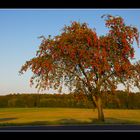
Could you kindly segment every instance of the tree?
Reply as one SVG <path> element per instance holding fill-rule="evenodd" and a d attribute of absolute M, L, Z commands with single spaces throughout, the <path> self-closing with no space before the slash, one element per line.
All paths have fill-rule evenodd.
<path fill-rule="evenodd" d="M 89 28 L 87 23 L 72 22 L 70 26 L 65 26 L 62 31 L 60 35 L 46 38 L 43 36 L 39 37 L 42 38 L 42 42 L 37 52 L 35 57 L 25 63 L 21 68 L 20 73 L 22 74 L 29 69 L 33 72 L 33 76 L 32 76 L 30 81 L 32 86 L 36 82 L 36 86 L 39 90 L 49 88 L 61 89 L 63 82 L 70 90 L 81 91 L 86 98 L 88 96 L 96 106 L 98 111 L 98 118 L 100 121 L 104 121 L 104 117 L 102 101 L 102 96 L 104 92 L 109 91 L 115 91 L 119 83 L 123 83 L 124 86 L 129 85 L 127 81 L 131 78 L 134 73 L 132 69 L 134 68 L 130 60 L 134 58 L 134 54 L 133 43 L 135 38 L 138 44 L 139 33 L 136 27 L 128 26 L 125 25 L 123 18 L 119 17 L 115 17 L 110 15 L 105 15 L 101 17 L 105 19 L 105 25 L 109 28 L 109 32 L 103 36 L 97 36 L 95 29 Z"/>

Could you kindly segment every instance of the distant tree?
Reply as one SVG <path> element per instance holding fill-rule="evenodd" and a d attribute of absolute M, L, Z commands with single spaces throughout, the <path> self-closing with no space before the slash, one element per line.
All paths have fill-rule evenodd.
<path fill-rule="evenodd" d="M 8 100 L 8 107 L 16 107 L 16 105 L 17 99 L 15 98 L 11 98 L 13 99 Z"/>
<path fill-rule="evenodd" d="M 7 96 L 0 96 L 0 107 L 8 107 L 8 101 Z"/>
<path fill-rule="evenodd" d="M 41 99 L 39 103 L 39 107 L 49 107 L 49 100 L 44 98 L 42 99 Z"/>
<path fill-rule="evenodd" d="M 123 83 L 125 87 L 130 86 L 128 81 L 134 76 L 134 67 L 130 60 L 134 58 L 134 52 L 133 43 L 135 38 L 139 44 L 139 35 L 138 31 L 136 27 L 128 26 L 125 24 L 123 18 L 119 17 L 115 17 L 110 15 L 104 15 L 105 23 L 109 30 L 108 34 L 101 36 L 97 36 L 95 29 L 90 29 L 86 23 L 72 22 L 71 26 L 65 26 L 62 31 L 60 35 L 53 37 L 49 36 L 48 38 L 41 36 L 43 39 L 38 51 L 37 52 L 35 57 L 25 63 L 22 67 L 20 71 L 21 74 L 29 69 L 33 72 L 33 76 L 31 78 L 31 84 L 35 84 L 33 83 L 36 82 L 36 88 L 41 89 L 51 88 L 60 89 L 63 83 L 71 89 L 69 90 L 82 91 L 83 95 L 88 96 L 96 106 L 98 110 L 98 118 L 100 121 L 104 121 L 104 117 L 102 100 L 102 96 L 104 92 L 109 91 L 113 92 L 116 90 L 118 83 Z M 135 73 L 135 81 L 136 81 L 138 73 Z M 132 81 L 134 82 L 134 77 Z"/>

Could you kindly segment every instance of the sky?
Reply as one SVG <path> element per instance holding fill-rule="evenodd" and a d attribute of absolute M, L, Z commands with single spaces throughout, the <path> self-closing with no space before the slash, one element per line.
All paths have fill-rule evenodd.
<path fill-rule="evenodd" d="M 104 14 L 110 14 L 114 16 L 118 15 L 122 17 L 127 25 L 132 25 L 137 27 L 140 32 L 140 9 L 82 9 L 1 9 L 0 12 L 0 95 L 15 93 L 37 93 L 37 89 L 30 87 L 29 81 L 32 74 L 31 71 L 26 72 L 25 74 L 20 76 L 18 72 L 23 64 L 28 60 L 35 56 L 37 48 L 41 44 L 41 40 L 37 38 L 42 35 L 46 36 L 50 35 L 54 36 L 60 34 L 61 30 L 65 25 L 70 25 L 71 21 L 87 22 L 90 28 L 95 28 L 98 35 L 105 35 L 108 30 L 105 26 L 105 21 L 100 17 Z M 137 48 L 136 43 L 134 43 L 135 52 L 135 56 L 136 60 L 140 60 L 140 48 Z M 43 91 L 47 93 L 52 93 L 55 91 L 52 90 L 48 91 Z"/>

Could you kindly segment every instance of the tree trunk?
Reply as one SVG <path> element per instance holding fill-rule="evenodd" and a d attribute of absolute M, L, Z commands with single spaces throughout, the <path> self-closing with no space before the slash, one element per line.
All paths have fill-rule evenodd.
<path fill-rule="evenodd" d="M 104 115 L 103 111 L 102 100 L 100 96 L 95 96 L 97 97 L 93 96 L 93 99 L 97 108 L 98 112 L 98 120 L 100 121 L 104 121 Z"/>

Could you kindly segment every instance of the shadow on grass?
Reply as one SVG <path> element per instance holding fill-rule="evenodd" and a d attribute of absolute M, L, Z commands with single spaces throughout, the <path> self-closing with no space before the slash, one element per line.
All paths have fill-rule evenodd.
<path fill-rule="evenodd" d="M 97 119 L 90 118 L 92 124 L 114 124 L 112 125 L 117 124 L 140 124 L 140 122 L 136 121 L 134 121 L 123 119 L 110 118 L 106 118 L 104 122 L 102 122 Z"/>
<path fill-rule="evenodd" d="M 105 122 L 98 121 L 98 119 L 96 119 L 90 118 L 90 121 L 82 121 L 75 119 L 68 118 L 64 119 L 60 119 L 55 121 L 37 121 L 26 123 L 1 123 L 0 124 L 1 128 L 3 126 L 45 126 L 49 125 L 47 126 L 52 125 L 52 126 L 55 125 L 108 125 L 123 124 L 135 124 L 133 125 L 139 124 L 140 126 L 140 122 L 134 121 L 125 120 L 121 119 L 111 118 L 107 118 L 106 117 Z M 9 118 L 9 120 L 12 119 L 17 119 L 15 118 Z M 6 119 L 8 120 L 8 118 L 3 118 L 3 119 L 7 120 Z"/>
<path fill-rule="evenodd" d="M 18 119 L 16 118 L 0 118 L 0 122 L 13 120 Z"/>

